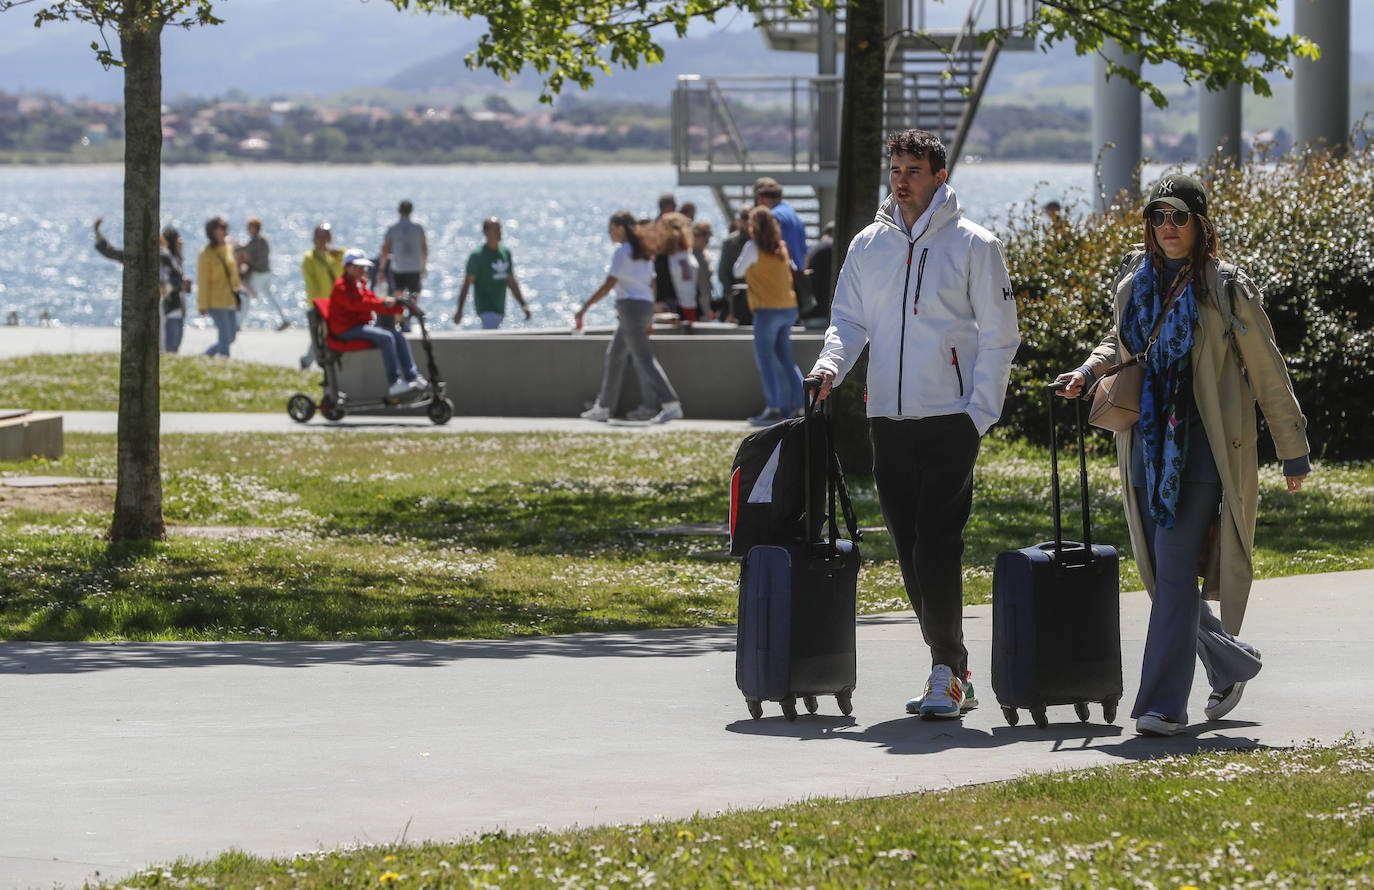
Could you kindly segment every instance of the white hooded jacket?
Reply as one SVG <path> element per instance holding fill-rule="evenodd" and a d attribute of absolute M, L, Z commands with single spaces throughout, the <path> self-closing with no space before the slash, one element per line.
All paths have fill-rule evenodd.
<path fill-rule="evenodd" d="M 870 346 L 866 401 L 868 417 L 919 418 L 967 412 L 981 436 L 1001 417 L 1012 362 L 1020 342 L 1015 303 L 1000 241 L 984 228 L 963 218 L 954 190 L 943 184 L 909 236 L 894 216 L 896 204 L 890 196 L 878 210 L 874 222 L 860 232 L 851 243 L 837 282 L 829 328 L 815 369 L 832 371 L 839 385 L 867 342 Z"/>

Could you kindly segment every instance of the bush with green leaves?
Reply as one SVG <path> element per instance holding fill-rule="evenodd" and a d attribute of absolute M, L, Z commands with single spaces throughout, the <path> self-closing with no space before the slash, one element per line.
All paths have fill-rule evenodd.
<path fill-rule="evenodd" d="M 1209 190 L 1211 218 L 1217 227 L 1221 256 L 1241 266 L 1261 287 L 1278 346 L 1287 359 L 1296 394 L 1309 421 L 1309 437 L 1315 456 L 1348 459 L 1374 456 L 1374 260 L 1374 171 L 1368 145 L 1341 159 L 1320 151 L 1274 158 L 1257 155 L 1238 167 L 1221 166 L 1198 174 Z M 1144 236 L 1138 205 L 1087 215 L 1065 214 L 1060 223 L 1048 228 L 1033 205 L 1026 205 L 1010 220 L 1006 240 L 1011 277 L 1017 294 L 1023 341 L 1014 369 L 1002 422 L 1037 441 L 1047 441 L 1044 386 L 1059 373 L 1079 366 L 1110 327 L 1110 288 L 1123 258 Z M 1261 448 L 1272 447 L 1262 434 Z"/>

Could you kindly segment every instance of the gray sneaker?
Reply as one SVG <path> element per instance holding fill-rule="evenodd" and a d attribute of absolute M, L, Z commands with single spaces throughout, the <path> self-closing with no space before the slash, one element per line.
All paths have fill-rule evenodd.
<path fill-rule="evenodd" d="M 580 413 L 580 418 L 600 422 L 605 422 L 609 420 L 610 414 L 609 410 L 598 403 L 593 404 L 591 407 Z"/>
<path fill-rule="evenodd" d="M 1152 712 L 1144 715 L 1136 720 L 1136 732 L 1142 735 L 1163 737 L 1179 735 L 1187 730 L 1187 724 L 1172 721 L 1160 714 Z"/>
<path fill-rule="evenodd" d="M 660 424 L 675 420 L 681 419 L 685 416 L 679 401 L 664 402 L 660 411 L 652 418 L 652 422 Z"/>
<path fill-rule="evenodd" d="M 652 421 L 659 415 L 659 409 L 647 406 L 641 406 L 632 410 L 626 414 L 626 420 L 639 422 Z"/>
<path fill-rule="evenodd" d="M 1219 690 L 1212 690 L 1205 708 L 1205 715 L 1209 721 L 1218 720 L 1230 713 L 1239 703 L 1248 681 L 1241 681 Z M 1261 658 L 1261 653 L 1257 649 L 1252 652 L 1257 659 Z"/>

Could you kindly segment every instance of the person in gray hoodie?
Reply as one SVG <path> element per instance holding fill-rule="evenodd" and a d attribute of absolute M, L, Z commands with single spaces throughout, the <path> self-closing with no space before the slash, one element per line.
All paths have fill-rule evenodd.
<path fill-rule="evenodd" d="M 954 191 L 947 183 L 946 149 L 936 135 L 911 129 L 888 137 L 890 195 L 871 222 L 851 243 L 837 281 L 829 327 L 820 356 L 808 376 L 819 379 L 821 399 L 841 383 L 866 344 L 870 350 L 865 400 L 874 454 L 874 475 L 883 515 L 894 544 L 907 593 L 931 653 L 932 670 L 923 693 L 907 702 L 907 711 L 925 718 L 956 718 L 977 705 L 962 630 L 962 534 L 971 510 L 973 473 L 981 438 L 1001 415 L 1013 359 L 1020 342 L 1015 305 L 1001 243 L 984 228 L 964 218 Z"/>

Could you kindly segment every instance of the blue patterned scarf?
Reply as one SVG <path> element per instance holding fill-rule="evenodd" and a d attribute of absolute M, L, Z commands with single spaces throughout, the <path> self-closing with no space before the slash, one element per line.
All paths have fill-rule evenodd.
<path fill-rule="evenodd" d="M 1156 255 L 1142 264 L 1133 277 L 1131 299 L 1123 311 L 1121 335 L 1126 346 L 1133 354 L 1145 351 L 1149 345 L 1149 337 L 1169 296 L 1178 294 L 1162 325 L 1156 342 L 1149 350 L 1141 397 L 1141 412 L 1137 432 L 1142 438 L 1146 490 L 1152 517 L 1159 526 L 1172 529 L 1188 451 L 1192 372 L 1189 355 L 1197 322 L 1197 307 L 1192 285 L 1192 263 L 1187 261 L 1164 293 L 1160 284 L 1165 275 L 1163 259 Z"/>

